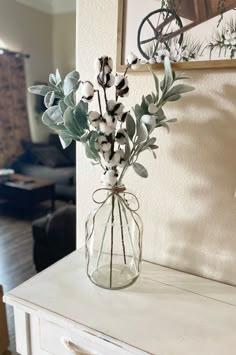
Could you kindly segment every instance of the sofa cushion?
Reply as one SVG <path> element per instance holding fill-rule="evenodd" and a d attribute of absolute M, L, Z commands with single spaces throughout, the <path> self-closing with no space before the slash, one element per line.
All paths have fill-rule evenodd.
<path fill-rule="evenodd" d="M 39 164 L 50 167 L 54 168 L 55 167 L 59 167 L 70 166 L 72 165 L 70 161 L 66 158 L 61 151 L 56 148 L 58 147 L 47 145 L 49 146 L 41 147 L 31 147 L 29 151 L 35 162 L 35 164 Z"/>
<path fill-rule="evenodd" d="M 40 179 L 51 180 L 55 182 L 57 183 L 55 184 L 73 185 L 73 184 L 75 180 L 75 167 L 61 167 L 53 168 L 45 166 L 40 165 L 28 164 L 21 164 L 19 173 L 29 176 L 31 176 Z"/>

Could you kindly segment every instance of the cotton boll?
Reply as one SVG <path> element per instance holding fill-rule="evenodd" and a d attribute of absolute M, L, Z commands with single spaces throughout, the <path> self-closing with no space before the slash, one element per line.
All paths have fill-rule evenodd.
<path fill-rule="evenodd" d="M 100 72 L 97 77 L 97 81 L 99 85 L 105 88 L 109 88 L 113 86 L 115 82 L 115 77 L 111 74 L 104 74 L 101 72 Z"/>
<path fill-rule="evenodd" d="M 153 103 L 152 103 L 150 104 L 149 104 L 148 108 L 148 112 L 151 114 L 155 114 L 158 110 L 157 106 Z"/>
<path fill-rule="evenodd" d="M 92 100 L 94 96 L 94 87 L 92 83 L 88 81 L 85 81 L 82 85 L 82 99 L 84 102 L 88 102 L 92 101 Z"/>
<path fill-rule="evenodd" d="M 95 143 L 95 147 L 97 151 L 101 150 L 103 152 L 107 152 L 111 150 L 111 143 L 109 142 L 108 141 L 107 137 L 103 135 L 102 135 L 98 137 Z"/>
<path fill-rule="evenodd" d="M 125 129 L 122 129 L 118 130 L 115 138 L 117 143 L 121 145 L 122 145 L 126 144 L 127 140 L 127 133 Z"/>
<path fill-rule="evenodd" d="M 115 80 L 116 91 L 117 95 L 121 97 L 128 96 L 129 93 L 128 80 L 123 74 L 117 74 Z"/>
<path fill-rule="evenodd" d="M 113 100 L 109 100 L 107 105 L 108 111 L 108 113 L 112 116 L 119 116 L 123 113 L 124 107 L 125 106 L 121 103 L 117 102 Z"/>
<path fill-rule="evenodd" d="M 107 125 L 106 121 L 104 120 L 103 120 L 99 123 L 99 127 L 100 131 L 106 135 L 111 135 L 109 134 L 113 133 L 114 127 Z"/>
<path fill-rule="evenodd" d="M 156 126 L 156 117 L 152 115 L 143 115 L 141 118 L 141 122 L 143 122 L 146 126 L 149 132 L 149 133 L 153 131 Z"/>
<path fill-rule="evenodd" d="M 139 63 L 141 63 L 137 56 L 136 56 L 133 52 L 129 54 L 126 60 L 126 63 L 130 66 L 131 66 L 132 69 L 135 70 L 139 68 L 141 64 Z"/>
<path fill-rule="evenodd" d="M 95 111 L 90 111 L 88 115 L 88 118 L 91 125 L 95 128 L 99 128 L 99 124 L 101 120 L 101 116 L 100 113 L 99 113 Z"/>
<path fill-rule="evenodd" d="M 119 165 L 121 157 L 120 155 L 120 151 L 119 150 L 117 151 L 112 154 L 111 154 L 110 158 L 108 162 L 108 166 L 111 167 L 115 167 Z"/>
<path fill-rule="evenodd" d="M 113 68 L 113 63 L 112 58 L 111 58 L 107 56 L 103 56 L 97 59 L 96 58 L 94 65 L 95 71 L 97 74 L 101 72 L 105 73 L 103 74 L 108 74 L 112 72 Z"/>
<path fill-rule="evenodd" d="M 125 122 L 129 113 L 129 111 L 125 112 L 124 112 L 119 116 L 117 117 L 118 121 L 122 122 L 123 124 Z"/>

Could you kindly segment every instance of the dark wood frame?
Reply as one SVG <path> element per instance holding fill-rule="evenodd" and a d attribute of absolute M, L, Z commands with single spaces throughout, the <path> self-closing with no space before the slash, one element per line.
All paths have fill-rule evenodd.
<path fill-rule="evenodd" d="M 219 69 L 232 68 L 236 68 L 236 59 L 227 59 L 223 60 L 208 60 L 210 61 L 187 62 L 173 63 L 172 66 L 174 70 L 205 69 Z M 123 50 L 123 45 L 125 34 L 124 26 L 125 8 L 125 0 L 118 0 L 118 13 L 117 36 L 117 56 L 116 61 L 117 67 L 117 71 L 125 71 L 126 65 L 122 64 Z M 159 70 L 163 68 L 163 64 L 157 64 L 149 65 L 145 64 L 141 65 L 137 72 L 146 72 L 150 66 L 155 70 Z"/>

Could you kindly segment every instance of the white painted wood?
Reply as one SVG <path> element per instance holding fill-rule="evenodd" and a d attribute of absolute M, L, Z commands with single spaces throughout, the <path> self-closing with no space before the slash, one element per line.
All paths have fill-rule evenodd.
<path fill-rule="evenodd" d="M 31 355 L 30 343 L 31 335 L 30 337 L 29 319 L 29 315 L 23 311 L 15 307 L 14 312 L 15 331 L 17 350 L 17 352 L 23 355 Z"/>
<path fill-rule="evenodd" d="M 30 315 L 36 315 L 39 319 L 40 334 L 33 335 L 40 338 L 38 345 L 47 354 L 63 355 L 61 338 L 66 338 L 75 346 L 84 348 L 92 353 L 98 351 L 103 355 L 109 355 L 140 354 L 149 353 L 157 355 L 235 355 L 236 343 L 235 331 L 236 327 L 236 288 L 226 285 L 152 264 L 143 262 L 142 278 L 135 284 L 129 288 L 118 291 L 109 291 L 98 288 L 89 281 L 85 273 L 84 250 L 74 252 L 69 256 L 17 288 L 5 296 L 5 301 L 17 308 L 27 310 Z M 33 355 L 42 353 L 33 351 Z"/>

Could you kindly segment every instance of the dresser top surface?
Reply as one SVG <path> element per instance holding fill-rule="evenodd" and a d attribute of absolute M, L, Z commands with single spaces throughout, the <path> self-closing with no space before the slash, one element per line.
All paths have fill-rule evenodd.
<path fill-rule="evenodd" d="M 236 288 L 216 282 L 153 264 L 144 262 L 142 276 L 134 285 L 126 289 L 115 291 L 104 290 L 93 285 L 86 276 L 85 268 L 84 251 L 80 249 L 54 265 L 8 293 L 3 300 L 16 307 L 28 307 L 30 312 L 39 311 L 49 313 L 77 323 L 150 353 L 158 355 L 190 355 L 211 355 L 234 354 L 236 343 L 235 331 L 236 327 Z"/>

